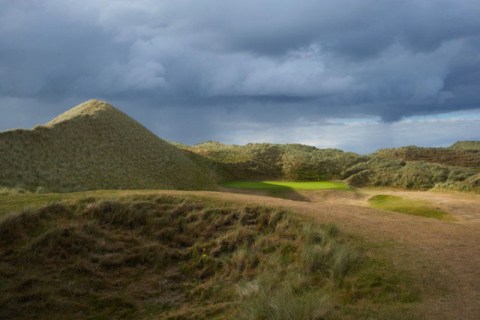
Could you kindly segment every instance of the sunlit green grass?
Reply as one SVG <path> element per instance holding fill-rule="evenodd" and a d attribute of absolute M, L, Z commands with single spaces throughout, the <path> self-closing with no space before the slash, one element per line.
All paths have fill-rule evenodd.
<path fill-rule="evenodd" d="M 348 185 L 342 182 L 323 181 L 307 182 L 283 181 L 234 181 L 223 184 L 224 187 L 240 189 L 251 189 L 256 190 L 277 191 L 300 190 L 323 190 L 328 189 L 345 190 L 349 189 Z"/>
<path fill-rule="evenodd" d="M 368 200 L 370 205 L 375 208 L 418 216 L 440 219 L 446 219 L 450 217 L 448 213 L 442 210 L 427 202 L 419 200 L 409 199 L 404 198 L 396 196 L 388 195 L 375 195 Z"/>

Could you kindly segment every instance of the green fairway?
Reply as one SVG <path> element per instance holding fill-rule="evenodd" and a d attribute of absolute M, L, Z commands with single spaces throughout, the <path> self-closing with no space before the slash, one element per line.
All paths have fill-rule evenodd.
<path fill-rule="evenodd" d="M 240 189 L 251 189 L 256 190 L 277 191 L 300 190 L 323 190 L 328 189 L 347 190 L 349 189 L 348 185 L 342 182 L 323 181 L 307 182 L 281 181 L 234 181 L 223 184 L 224 187 Z"/>
<path fill-rule="evenodd" d="M 444 219 L 448 217 L 448 213 L 442 210 L 427 202 L 419 200 L 401 198 L 401 197 L 389 195 L 376 195 L 367 200 L 372 207 L 391 211 L 424 217 L 440 219 Z"/>

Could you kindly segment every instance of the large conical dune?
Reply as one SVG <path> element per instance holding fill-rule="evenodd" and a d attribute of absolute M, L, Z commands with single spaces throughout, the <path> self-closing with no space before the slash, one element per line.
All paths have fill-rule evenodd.
<path fill-rule="evenodd" d="M 31 130 L 14 130 L 0 133 L 0 187 L 21 188 L 29 190 L 66 191 L 101 189 L 136 189 L 157 188 L 196 189 L 205 188 L 215 185 L 214 176 L 210 171 L 180 150 L 156 136 L 140 124 L 125 114 L 103 101 L 91 100 L 77 106 L 42 126 L 38 126 Z"/>

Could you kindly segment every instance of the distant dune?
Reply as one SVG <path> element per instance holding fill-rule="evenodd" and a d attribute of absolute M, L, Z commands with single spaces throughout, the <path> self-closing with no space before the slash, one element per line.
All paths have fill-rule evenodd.
<path fill-rule="evenodd" d="M 480 142 L 472 141 L 457 142 L 449 148 L 423 148 L 412 146 L 390 149 L 383 149 L 373 154 L 364 156 L 335 149 L 319 149 L 315 147 L 297 144 L 281 144 L 253 143 L 242 146 L 208 142 L 192 146 L 170 143 L 159 138 L 133 119 L 105 102 L 90 100 L 71 109 L 42 126 L 38 126 L 31 130 L 14 130 L 0 133 L 0 188 L 15 189 L 42 192 L 64 192 L 105 189 L 213 189 L 221 182 L 240 180 L 286 180 L 299 181 L 344 180 L 354 186 L 386 186 L 410 189 L 427 189 L 436 188 L 469 191 L 477 191 L 480 187 Z"/>
<path fill-rule="evenodd" d="M 0 187 L 20 188 L 32 191 L 70 191 L 100 189 L 138 189 L 153 188 L 176 189 L 200 189 L 215 186 L 215 175 L 207 168 L 196 162 L 194 158 L 165 141 L 159 138 L 133 119 L 105 102 L 95 100 L 91 100 L 77 106 L 52 120 L 44 126 L 38 126 L 31 130 L 14 130 L 0 133 Z"/>
<path fill-rule="evenodd" d="M 320 149 L 310 146 L 295 144 L 269 144 L 265 143 L 249 144 L 243 146 L 222 144 L 217 142 L 207 142 L 190 147 L 186 146 L 181 147 L 197 153 L 223 165 L 225 171 L 231 179 L 244 180 L 281 179 L 301 181 L 336 180 L 345 180 L 350 184 L 357 187 L 370 186 L 382 186 L 424 190 L 434 188 L 468 191 L 476 191 L 480 186 L 480 152 L 473 150 L 456 150 L 445 148 L 431 148 L 405 147 L 394 149 L 384 149 L 367 156 L 361 156 L 357 154 L 334 149 Z"/>
<path fill-rule="evenodd" d="M 470 148 L 461 142 L 459 142 L 453 145 L 462 146 L 466 147 L 440 148 L 425 148 L 410 146 L 393 149 L 384 149 L 380 150 L 375 154 L 383 158 L 394 159 L 399 159 L 407 161 L 420 161 L 444 164 L 452 166 L 473 167 L 480 167 L 480 143 L 477 150 Z"/>
<path fill-rule="evenodd" d="M 455 143 L 449 148 L 455 149 L 472 150 L 480 150 L 480 141 L 459 141 Z"/>

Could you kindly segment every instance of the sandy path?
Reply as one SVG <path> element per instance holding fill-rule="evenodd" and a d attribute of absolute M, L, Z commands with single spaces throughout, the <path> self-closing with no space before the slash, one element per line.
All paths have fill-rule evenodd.
<path fill-rule="evenodd" d="M 394 241 L 393 249 L 389 248 L 389 255 L 394 263 L 419 276 L 420 286 L 424 288 L 423 299 L 418 311 L 428 319 L 480 319 L 480 196 L 443 193 L 382 190 L 363 190 L 363 194 L 352 195 L 341 193 L 335 195 L 331 193 L 313 195 L 310 202 L 289 200 L 264 196 L 218 192 L 191 192 L 165 191 L 165 193 L 192 194 L 248 204 L 259 204 L 287 208 L 314 218 L 319 221 L 336 223 L 341 229 L 378 243 Z M 454 215 L 459 221 L 451 222 L 412 216 L 373 209 L 366 206 L 366 200 L 370 194 L 394 194 L 406 197 L 420 198 L 437 204 Z"/>

